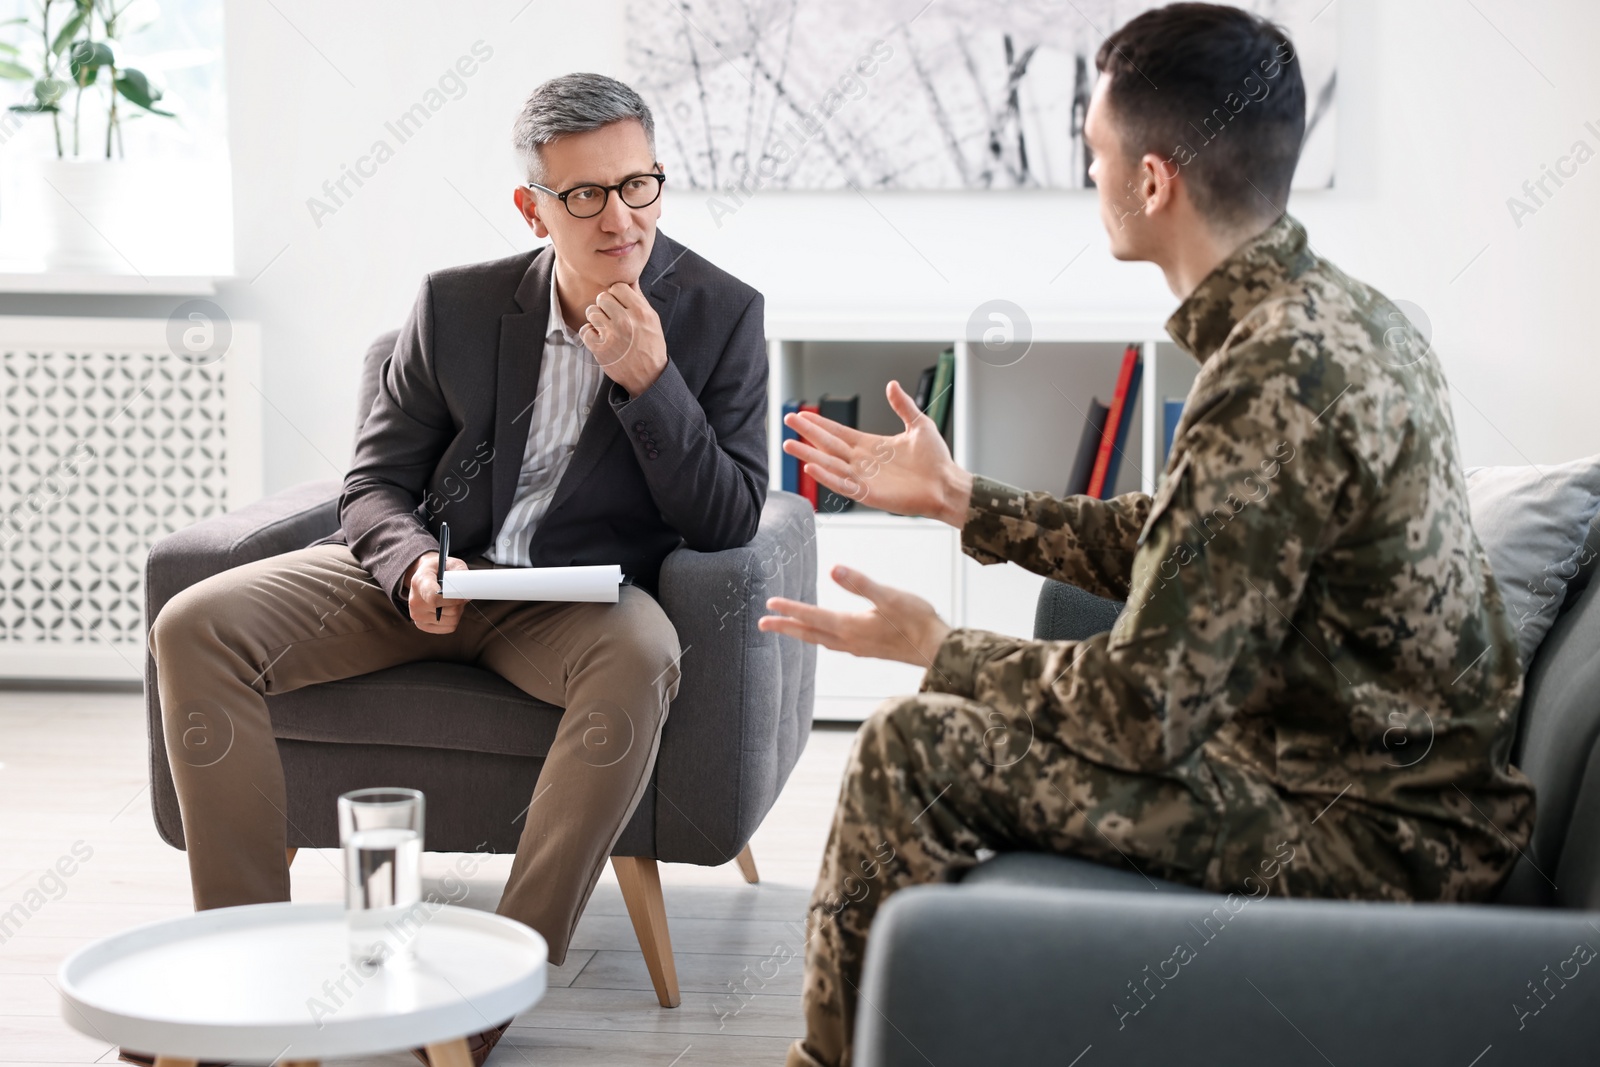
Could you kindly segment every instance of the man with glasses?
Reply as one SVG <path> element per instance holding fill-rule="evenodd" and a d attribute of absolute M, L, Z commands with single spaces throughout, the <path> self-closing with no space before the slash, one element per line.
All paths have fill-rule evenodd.
<path fill-rule="evenodd" d="M 572 74 L 546 82 L 529 97 L 514 132 L 530 180 L 513 191 L 517 209 L 546 245 L 529 253 L 430 273 L 384 365 L 340 498 L 341 531 L 326 542 L 224 572 L 187 589 L 165 605 L 151 630 L 168 750 L 181 808 L 195 901 L 199 909 L 288 899 L 284 783 L 264 696 L 420 660 L 458 661 L 492 669 L 529 694 L 566 709 L 525 812 L 484 813 L 486 818 L 526 819 L 499 911 L 540 931 L 558 965 L 599 873 L 650 780 L 662 725 L 678 685 L 679 642 L 653 593 L 662 561 L 679 544 L 710 552 L 747 544 L 757 528 L 766 492 L 766 363 L 762 296 L 656 230 L 665 178 L 654 156 L 652 113 L 632 88 L 597 74 Z M 455 550 L 443 567 L 620 564 L 627 579 L 616 603 L 468 602 L 439 596 L 439 532 L 447 522 Z M 222 758 L 195 759 L 183 746 L 193 714 L 232 725 L 232 744 Z M 480 1065 L 505 1028 L 480 1034 L 473 1051 Z"/>

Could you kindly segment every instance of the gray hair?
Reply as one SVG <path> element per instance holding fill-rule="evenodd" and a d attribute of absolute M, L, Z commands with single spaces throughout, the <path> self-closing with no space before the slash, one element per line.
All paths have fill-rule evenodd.
<path fill-rule="evenodd" d="M 621 81 L 595 73 L 572 73 L 548 80 L 536 88 L 525 103 L 514 127 L 513 144 L 525 162 L 530 180 L 544 182 L 540 147 L 566 135 L 592 131 L 618 121 L 634 119 L 640 122 L 654 157 L 654 125 L 651 111 L 637 92 Z"/>

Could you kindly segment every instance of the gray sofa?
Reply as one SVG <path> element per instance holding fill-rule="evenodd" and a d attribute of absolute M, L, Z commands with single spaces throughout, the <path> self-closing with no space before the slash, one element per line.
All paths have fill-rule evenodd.
<path fill-rule="evenodd" d="M 681 547 L 667 558 L 660 573 L 659 601 L 676 627 L 682 649 L 680 688 L 663 730 L 653 780 L 612 852 L 642 861 L 617 870 L 663 1005 L 678 999 L 654 862 L 717 865 L 739 857 L 748 879 L 755 880 L 746 845 L 777 797 L 806 743 L 811 728 L 815 647 L 757 630 L 767 596 L 816 601 L 816 558 L 813 510 L 800 496 L 775 491 L 768 496 L 754 541 L 739 549 L 704 554 Z M 336 797 L 351 789 L 382 784 L 418 788 L 427 795 L 426 848 L 438 852 L 515 852 L 525 811 L 563 711 L 526 695 L 492 672 L 466 665 L 422 662 L 267 697 L 287 784 L 289 847 L 338 847 Z M 178 591 L 230 567 L 302 547 L 336 530 L 339 482 L 303 484 L 164 537 L 149 552 L 145 576 L 146 626 Z M 167 758 L 154 661 L 146 655 L 146 687 L 152 805 L 159 834 L 172 846 L 184 848 L 183 828 Z M 392 332 L 376 340 L 365 360 L 358 411 L 370 409 L 379 369 L 394 344 Z"/>
<path fill-rule="evenodd" d="M 1010 852 L 978 865 L 960 884 L 910 888 L 888 901 L 870 935 L 856 1033 L 857 1067 L 906 1067 L 1027 1064 L 1079 1067 L 1190 1064 L 1256 1064 L 1359 1067 L 1556 1065 L 1600 1063 L 1600 582 L 1591 552 L 1529 670 L 1514 760 L 1536 785 L 1538 813 L 1532 844 L 1493 905 L 1407 905 L 1266 899 L 1245 905 L 1129 871 L 1058 856 Z M 1037 638 L 1079 638 L 1108 629 L 1121 606 L 1068 586 L 1048 582 L 1038 605 Z M 1590 548 L 1600 547 L 1600 531 L 1590 528 Z"/>

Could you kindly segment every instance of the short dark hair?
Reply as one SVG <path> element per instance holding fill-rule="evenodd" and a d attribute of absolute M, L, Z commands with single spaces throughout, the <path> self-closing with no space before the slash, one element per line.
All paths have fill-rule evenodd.
<path fill-rule="evenodd" d="M 1237 8 L 1209 3 L 1175 3 L 1134 17 L 1104 41 L 1096 56 L 1096 68 L 1108 77 L 1107 96 L 1126 151 L 1135 159 L 1152 152 L 1172 160 L 1183 170 L 1195 207 L 1208 219 L 1229 225 L 1283 212 L 1304 136 L 1306 116 L 1305 87 L 1288 34 L 1272 22 Z"/>

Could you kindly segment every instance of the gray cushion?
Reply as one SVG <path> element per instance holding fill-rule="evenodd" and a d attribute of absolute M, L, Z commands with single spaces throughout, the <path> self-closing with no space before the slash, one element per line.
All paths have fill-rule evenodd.
<path fill-rule="evenodd" d="M 1123 606 L 1123 602 L 1099 597 L 1075 586 L 1048 579 L 1044 582 L 1036 607 L 1034 637 L 1038 640 L 1082 640 L 1111 629 Z"/>
<path fill-rule="evenodd" d="M 1589 525 L 1600 508 L 1600 456 L 1540 468 L 1531 466 L 1479 467 L 1465 471 L 1473 526 L 1486 552 L 1517 632 L 1523 668 L 1527 669 L 1562 605 L 1568 583 L 1577 573 Z"/>
<path fill-rule="evenodd" d="M 293 847 L 329 848 L 338 846 L 337 797 L 351 790 L 376 784 L 419 789 L 427 796 L 425 846 L 430 852 L 515 852 L 525 821 L 525 815 L 543 764 L 543 759 L 450 749 L 377 744 L 332 744 L 279 739 L 278 746 L 283 765 L 288 801 L 288 844 Z M 657 856 L 657 790 L 647 788 L 612 851 L 614 855 Z"/>
<path fill-rule="evenodd" d="M 345 744 L 393 745 L 429 749 L 438 748 L 544 758 L 553 742 L 564 710 L 529 696 L 494 672 L 468 664 L 422 661 L 270 696 L 266 699 L 277 738 Z"/>
<path fill-rule="evenodd" d="M 1587 1067 L 1595 1062 L 1596 1013 L 1600 1003 L 1597 963 L 1575 945 L 1600 946 L 1587 914 L 1521 909 L 1294 900 L 1226 901 L 1221 897 L 984 887 L 914 886 L 892 895 L 873 922 L 861 981 L 854 1062 L 857 1067 L 1190 1067 L 1331 1067 L 1524 1067 Z"/>
<path fill-rule="evenodd" d="M 357 439 L 376 398 L 383 364 L 392 353 L 400 331 L 396 329 L 381 334 L 373 341 L 363 359 L 361 375 L 357 386 L 355 435 Z"/>
<path fill-rule="evenodd" d="M 984 885 L 1140 892 L 1201 893 L 1199 889 L 1157 878 L 1149 878 L 1136 871 L 1117 868 L 1079 858 L 1045 853 L 1016 852 L 999 855 L 967 871 L 961 880 L 963 885 Z"/>
<path fill-rule="evenodd" d="M 816 603 L 816 526 L 812 506 L 799 495 L 772 490 L 768 496 L 755 540 L 743 548 L 705 554 L 679 548 L 661 568 L 660 602 L 677 629 L 682 652 L 680 687 L 663 733 L 657 764 L 658 814 L 655 843 L 660 858 L 711 865 L 731 860 L 758 827 L 805 746 L 811 730 L 816 646 L 758 629 L 769 595 Z"/>
<path fill-rule="evenodd" d="M 1580 569 L 1528 671 L 1513 761 L 1527 776 L 1536 790 L 1536 823 L 1532 841 L 1500 894 L 1500 901 L 1521 904 L 1600 908 L 1600 582 L 1591 577 L 1597 565 L 1593 556 Z"/>

